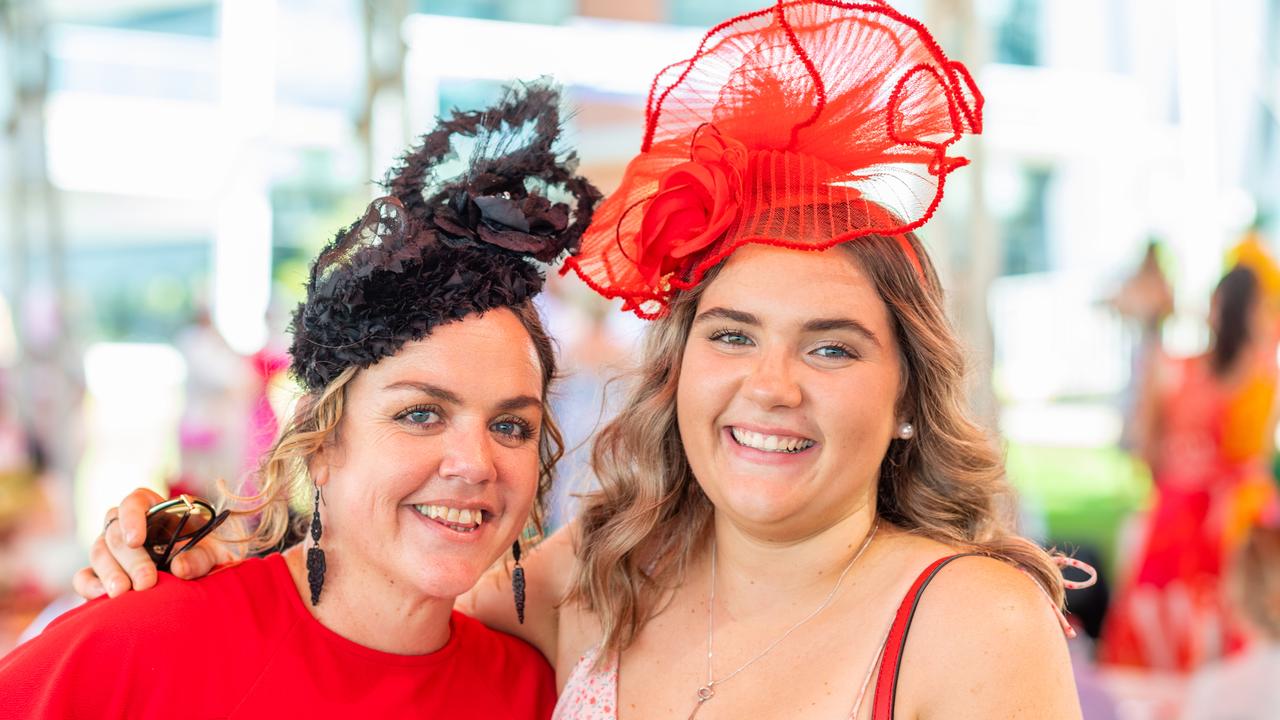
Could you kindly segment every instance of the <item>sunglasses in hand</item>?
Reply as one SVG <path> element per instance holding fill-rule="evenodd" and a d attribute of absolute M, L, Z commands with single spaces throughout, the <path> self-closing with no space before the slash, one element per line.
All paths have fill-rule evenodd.
<path fill-rule="evenodd" d="M 208 501 L 183 494 L 176 498 L 157 504 L 147 511 L 147 534 L 144 546 L 159 571 L 168 571 L 174 558 L 189 550 L 226 520 L 230 512 L 224 509 L 220 514 Z"/>

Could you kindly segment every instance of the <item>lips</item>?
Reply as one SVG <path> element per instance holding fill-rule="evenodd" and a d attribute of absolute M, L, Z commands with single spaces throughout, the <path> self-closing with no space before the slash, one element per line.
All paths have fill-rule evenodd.
<path fill-rule="evenodd" d="M 479 529 L 487 519 L 492 519 L 493 514 L 480 508 L 460 507 L 445 504 L 416 504 L 411 506 L 416 512 L 440 525 L 460 533 L 471 533 Z"/>
<path fill-rule="evenodd" d="M 729 427 L 730 433 L 735 442 L 741 446 L 768 453 L 793 454 L 802 452 L 816 445 L 816 441 L 799 435 L 766 433 L 759 432 L 738 427 Z"/>

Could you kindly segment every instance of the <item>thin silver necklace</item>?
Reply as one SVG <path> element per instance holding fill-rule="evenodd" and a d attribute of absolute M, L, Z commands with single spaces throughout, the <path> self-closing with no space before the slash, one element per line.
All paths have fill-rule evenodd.
<path fill-rule="evenodd" d="M 702 706 L 716 695 L 715 688 L 736 676 L 772 651 L 796 630 L 817 616 L 832 603 L 844 579 L 869 546 L 878 528 L 878 517 L 858 550 L 839 576 L 831 591 L 820 605 L 808 615 L 793 625 L 762 651 L 730 673 L 718 679 L 713 678 L 713 641 L 716 568 L 716 542 L 713 534 L 711 561 L 711 578 L 708 606 L 708 624 L 706 673 L 708 681 L 696 691 L 697 703 L 688 717 L 693 720 Z"/>

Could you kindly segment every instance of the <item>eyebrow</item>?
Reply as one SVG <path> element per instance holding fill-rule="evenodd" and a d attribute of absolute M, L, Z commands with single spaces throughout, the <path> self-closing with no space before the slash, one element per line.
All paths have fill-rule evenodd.
<path fill-rule="evenodd" d="M 511 412 L 532 407 L 541 409 L 542 403 L 539 398 L 529 395 L 522 395 L 504 400 L 498 404 L 498 409 L 503 412 Z"/>
<path fill-rule="evenodd" d="M 807 332 L 850 331 L 862 336 L 879 346 L 879 340 L 875 333 L 858 321 L 848 318 L 827 318 L 811 320 L 805 323 L 802 329 Z"/>
<path fill-rule="evenodd" d="M 694 320 L 694 325 L 707 320 L 718 319 L 727 320 L 741 324 L 748 325 L 759 326 L 760 322 L 756 316 L 750 313 L 721 307 L 715 307 L 698 314 Z"/>
<path fill-rule="evenodd" d="M 802 331 L 806 333 L 838 331 L 850 331 L 862 336 L 877 345 L 881 345 L 877 335 L 862 323 L 850 318 L 820 318 L 807 321 L 802 327 Z M 752 313 L 721 307 L 714 307 L 702 312 L 695 317 L 694 324 L 708 320 L 719 319 L 752 326 L 759 327 L 761 323 L 758 317 Z"/>
<path fill-rule="evenodd" d="M 383 390 L 410 390 L 423 393 L 441 402 L 456 405 L 463 404 L 463 399 L 455 392 L 430 383 L 409 381 L 400 381 L 385 386 Z M 519 395 L 501 401 L 497 406 L 498 411 L 507 412 L 533 407 L 541 408 L 542 402 L 540 398 L 530 395 Z"/>

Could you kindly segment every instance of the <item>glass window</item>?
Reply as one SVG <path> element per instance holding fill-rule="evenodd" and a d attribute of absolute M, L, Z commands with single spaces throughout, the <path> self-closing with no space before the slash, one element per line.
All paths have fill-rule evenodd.
<path fill-rule="evenodd" d="M 768 4 L 759 0 L 700 0 L 693 2 L 686 0 L 665 0 L 667 11 L 667 21 L 674 24 L 709 28 L 738 15 L 761 9 Z"/>
<path fill-rule="evenodd" d="M 540 0 L 533 2 L 526 0 L 416 0 L 415 10 L 420 13 L 528 23 L 559 24 L 571 17 L 576 11 L 577 3 L 573 0 Z"/>
<path fill-rule="evenodd" d="M 99 11 L 90 11 L 62 13 L 57 17 L 59 21 L 168 34 L 214 37 L 218 30 L 218 20 L 216 2 L 179 5 L 175 7 L 154 7 L 109 14 Z"/>
<path fill-rule="evenodd" d="M 1008 64 L 1033 66 L 1041 63 L 1039 50 L 1042 20 L 1041 0 L 1006 0 L 995 26 L 995 50 L 996 62 Z"/>
<path fill-rule="evenodd" d="M 189 323 L 195 311 L 195 294 L 206 281 L 210 271 L 210 243 L 205 238 L 187 238 L 161 244 L 107 243 L 96 246 L 79 245 L 67 256 L 69 281 L 89 317 L 88 327 L 81 328 L 86 336 L 108 341 L 152 342 L 168 340 Z"/>
<path fill-rule="evenodd" d="M 1002 275 L 1013 275 L 1049 271 L 1048 226 L 1047 210 L 1053 176 L 1051 171 L 1043 168 L 1033 168 L 1022 171 L 1022 203 L 1003 223 L 1003 246 Z"/>

